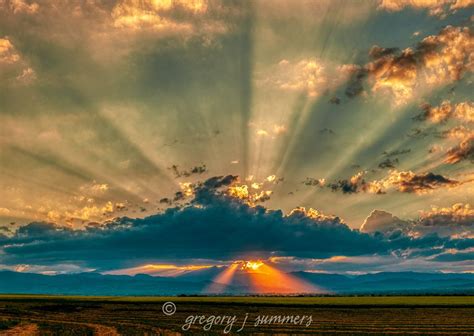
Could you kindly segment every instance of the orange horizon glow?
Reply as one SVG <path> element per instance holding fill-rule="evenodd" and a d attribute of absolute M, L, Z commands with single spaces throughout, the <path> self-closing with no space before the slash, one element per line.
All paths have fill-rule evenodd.
<path fill-rule="evenodd" d="M 231 284 L 233 279 L 237 273 L 248 278 L 253 292 L 265 294 L 286 294 L 307 293 L 322 292 L 313 285 L 286 273 L 260 260 L 241 260 L 233 263 L 222 272 L 213 280 L 213 284 L 206 288 L 205 292 L 216 294 L 223 293 L 226 287 Z"/>

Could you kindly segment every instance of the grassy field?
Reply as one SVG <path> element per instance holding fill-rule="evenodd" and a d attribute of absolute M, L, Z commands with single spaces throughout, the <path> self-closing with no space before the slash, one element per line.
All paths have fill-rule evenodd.
<path fill-rule="evenodd" d="M 365 334 L 382 335 L 386 334 L 453 335 L 474 335 L 474 296 L 402 296 L 368 297 L 105 297 L 22 295 L 0 295 L 0 335 L 59 335 L 63 336 L 76 335 L 179 335 L 183 334 L 202 335 L 222 335 L 224 330 L 229 327 L 230 320 L 213 323 L 207 331 L 205 327 L 218 316 L 236 317 L 232 325 L 229 334 L 250 335 L 292 335 L 296 334 L 317 335 Z M 279 320 L 265 320 L 266 317 L 290 317 L 306 315 L 305 323 L 297 324 Z M 163 313 L 161 305 L 169 300 L 176 305 L 176 312 L 168 316 Z M 182 329 L 194 318 L 194 323 L 189 323 L 189 330 Z M 311 315 L 311 323 L 307 324 Z M 237 332 L 243 326 L 242 331 Z"/>
<path fill-rule="evenodd" d="M 123 296 L 119 297 L 105 296 L 71 296 L 49 295 L 0 295 L 0 301 L 7 300 L 55 300 L 78 301 L 121 302 L 138 302 L 161 303 L 171 301 L 176 303 L 180 302 L 185 303 L 234 304 L 253 305 L 292 305 L 355 306 L 464 306 L 474 306 L 474 296 L 344 296 L 322 297 L 303 297 L 281 296 L 228 296 L 222 297 L 218 296 L 194 297 L 166 297 L 144 296 Z"/>

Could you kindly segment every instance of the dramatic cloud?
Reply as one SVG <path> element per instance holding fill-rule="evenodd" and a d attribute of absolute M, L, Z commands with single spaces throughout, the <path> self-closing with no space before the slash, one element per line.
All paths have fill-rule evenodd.
<path fill-rule="evenodd" d="M 410 171 L 401 171 L 393 170 L 386 179 L 382 181 L 382 185 L 391 185 L 397 188 L 399 192 L 415 193 L 422 194 L 438 188 L 447 187 L 453 187 L 459 185 L 458 181 L 453 180 L 441 175 L 435 174 L 431 172 L 427 173 L 417 174 Z"/>
<path fill-rule="evenodd" d="M 368 181 L 364 178 L 366 172 L 360 172 L 348 179 L 343 179 L 328 185 L 333 191 L 340 191 L 347 194 L 362 192 L 366 192 L 380 194 L 384 194 L 390 189 L 394 189 L 400 192 L 421 194 L 433 191 L 433 189 L 455 187 L 461 184 L 461 182 L 431 172 L 418 174 L 411 171 L 406 171 L 390 170 L 388 174 L 384 179 Z"/>
<path fill-rule="evenodd" d="M 445 237 L 457 237 L 474 238 L 474 211 L 469 204 L 458 203 L 448 207 L 433 207 L 428 211 L 420 211 L 420 217 L 412 220 L 402 220 L 395 216 L 387 212 L 379 210 L 374 210 L 366 219 L 361 227 L 361 232 L 378 232 L 389 235 L 399 231 L 407 235 L 415 237 L 425 236 L 431 234 L 435 234 Z"/>
<path fill-rule="evenodd" d="M 442 132 L 442 136 L 449 139 L 453 139 L 458 141 L 458 143 L 447 150 L 444 163 L 455 164 L 465 160 L 470 161 L 474 161 L 474 131 L 471 127 L 471 125 L 474 121 L 474 105 L 470 102 L 463 102 L 456 104 L 451 104 L 450 101 L 445 100 L 439 106 L 433 107 L 429 104 L 426 103 L 421 106 L 424 112 L 416 117 L 417 120 L 427 120 L 433 123 L 444 123 L 451 119 L 460 121 L 464 124 L 452 128 L 446 131 Z M 467 127 L 463 125 L 469 125 Z"/>
<path fill-rule="evenodd" d="M 106 222 L 101 226 L 93 225 L 79 231 L 49 223 L 32 223 L 22 227 L 10 238 L 2 238 L 3 253 L 0 258 L 1 264 L 27 264 L 42 265 L 67 263 L 93 268 L 122 267 L 124 258 L 130 263 L 142 264 L 146 260 L 170 259 L 175 258 L 226 260 L 251 256 L 265 258 L 273 254 L 306 257 L 325 257 L 337 255 L 361 255 L 377 253 L 386 254 L 394 250 L 415 248 L 426 249 L 440 244 L 450 248 L 466 249 L 473 244 L 468 240 L 452 240 L 442 239 L 434 236 L 416 239 L 403 236 L 384 238 L 369 235 L 349 228 L 338 217 L 326 215 L 314 209 L 298 208 L 286 215 L 279 210 L 271 210 L 258 206 L 251 206 L 238 199 L 227 195 L 226 190 L 236 177 L 228 176 L 209 179 L 196 188 L 195 196 L 190 205 L 180 208 L 173 208 L 161 213 L 142 219 L 121 218 Z"/>
<path fill-rule="evenodd" d="M 407 102 L 413 97 L 415 89 L 433 88 L 460 80 L 465 73 L 473 72 L 474 66 L 474 39 L 469 27 L 459 27 L 447 26 L 437 35 L 432 35 L 425 38 L 414 47 L 401 50 L 394 48 L 385 48 L 374 45 L 368 55 L 373 59 L 353 75 L 347 91 L 348 96 L 353 96 L 363 91 L 362 82 L 367 75 L 373 92 L 383 92 L 387 91 L 393 94 L 397 104 L 403 104 Z"/>
<path fill-rule="evenodd" d="M 464 140 L 458 145 L 448 150 L 447 155 L 445 162 L 453 164 L 465 160 L 474 161 L 474 136 Z"/>
<path fill-rule="evenodd" d="M 474 208 L 473 210 L 469 204 L 458 203 L 446 208 L 440 207 L 434 207 L 429 211 L 421 211 L 420 224 L 428 226 L 445 225 L 457 225 L 474 226 Z"/>
<path fill-rule="evenodd" d="M 460 162 L 464 160 L 474 161 L 474 130 L 467 128 L 463 126 L 459 126 L 451 129 L 444 133 L 443 135 L 449 138 L 454 139 L 459 139 L 459 142 L 456 146 L 449 148 L 446 154 L 445 162 L 451 164 L 455 164 Z"/>
<path fill-rule="evenodd" d="M 452 118 L 457 119 L 464 122 L 474 122 L 474 104 L 471 102 L 463 102 L 456 104 L 452 104 L 449 100 L 445 100 L 438 106 L 434 107 L 427 103 L 424 104 L 420 107 L 425 111 L 416 118 L 419 120 L 427 120 L 433 123 L 439 123 L 444 122 Z"/>

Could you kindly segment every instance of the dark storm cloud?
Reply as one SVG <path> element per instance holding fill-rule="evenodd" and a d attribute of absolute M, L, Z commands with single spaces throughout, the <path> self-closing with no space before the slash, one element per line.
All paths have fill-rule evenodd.
<path fill-rule="evenodd" d="M 230 185 L 236 176 L 213 177 L 197 186 L 195 197 L 191 204 L 181 208 L 172 208 L 152 216 L 141 219 L 121 218 L 104 223 L 101 227 L 89 226 L 82 230 L 74 230 L 49 223 L 31 223 L 19 229 L 12 238 L 3 238 L 1 242 L 3 251 L 0 261 L 5 264 L 31 263 L 36 264 L 52 264 L 67 261 L 104 269 L 122 265 L 124 261 L 129 262 L 163 258 L 203 258 L 221 260 L 251 256 L 266 257 L 274 253 L 304 257 L 325 257 L 337 255 L 361 255 L 377 253 L 385 254 L 395 250 L 406 249 L 428 249 L 434 246 L 445 246 L 449 248 L 465 249 L 473 246 L 472 240 L 452 240 L 431 235 L 423 238 L 412 238 L 398 233 L 387 237 L 380 235 L 370 235 L 351 229 L 337 217 L 325 216 L 312 217 L 301 211 L 295 211 L 286 216 L 279 210 L 269 210 L 261 206 L 252 207 L 238 199 L 227 196 L 221 188 Z"/>

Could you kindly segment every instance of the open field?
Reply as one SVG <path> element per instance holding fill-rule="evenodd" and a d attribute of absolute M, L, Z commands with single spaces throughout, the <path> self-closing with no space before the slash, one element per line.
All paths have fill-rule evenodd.
<path fill-rule="evenodd" d="M 344 334 L 365 334 L 474 335 L 474 297 L 466 296 L 436 296 L 344 297 L 102 297 L 1 295 L 0 300 L 0 335 L 178 335 L 182 334 L 205 335 L 220 335 L 226 330 L 233 334 L 247 335 Z M 176 304 L 176 312 L 168 316 L 163 313 L 162 304 L 170 300 Z M 183 327 L 189 327 L 188 331 L 183 331 Z M 273 321 L 264 319 L 273 317 Z M 218 315 L 223 321 L 217 320 Z"/>

